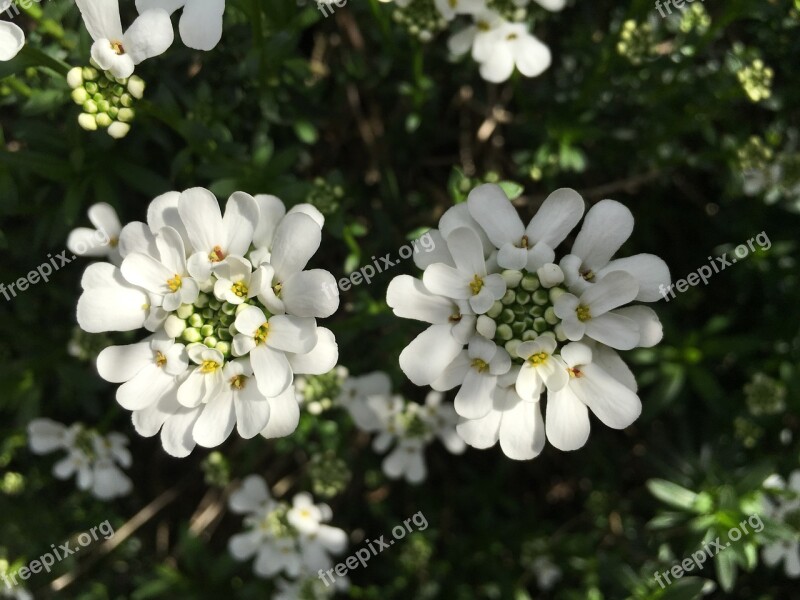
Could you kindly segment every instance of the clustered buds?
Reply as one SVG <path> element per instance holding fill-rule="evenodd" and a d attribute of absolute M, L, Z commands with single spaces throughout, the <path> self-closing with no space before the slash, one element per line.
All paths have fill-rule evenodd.
<path fill-rule="evenodd" d="M 447 28 L 447 21 L 440 14 L 436 8 L 433 0 L 412 0 L 403 6 L 398 5 L 394 12 L 393 17 L 396 22 L 406 28 L 408 32 L 422 42 L 429 42 L 435 34 Z"/>
<path fill-rule="evenodd" d="M 244 303 L 238 307 L 227 302 L 221 302 L 211 295 L 201 292 L 194 304 L 183 304 L 172 314 L 167 318 L 165 329 L 170 337 L 180 340 L 188 344 L 201 343 L 222 353 L 224 357 L 230 356 L 231 344 L 233 337 L 236 333 L 234 323 L 238 308 L 243 309 L 250 305 Z"/>
<path fill-rule="evenodd" d="M 74 102 L 84 110 L 78 117 L 79 126 L 88 131 L 95 131 L 99 128 L 106 129 L 109 135 L 117 140 L 126 136 L 130 130 L 130 123 L 135 119 L 134 102 L 144 96 L 145 82 L 137 76 L 126 78 L 115 78 L 111 73 L 99 70 L 93 66 L 87 67 L 75 67 L 67 73 L 67 83 L 73 90 L 71 96 Z"/>

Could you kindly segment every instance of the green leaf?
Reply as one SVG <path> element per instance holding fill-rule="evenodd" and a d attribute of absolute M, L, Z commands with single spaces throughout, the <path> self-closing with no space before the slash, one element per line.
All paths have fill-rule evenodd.
<path fill-rule="evenodd" d="M 673 581 L 666 589 L 664 593 L 660 596 L 660 600 L 696 600 L 702 593 L 703 588 L 708 580 L 699 577 L 689 576 Z"/>
<path fill-rule="evenodd" d="M 521 185 L 512 181 L 501 181 L 498 185 L 502 188 L 507 197 L 511 200 L 513 200 L 521 196 L 525 188 Z"/>
<path fill-rule="evenodd" d="M 661 501 L 677 508 L 688 510 L 693 510 L 698 497 L 698 494 L 672 482 L 660 479 L 652 479 L 646 482 L 647 487 L 652 494 Z"/>

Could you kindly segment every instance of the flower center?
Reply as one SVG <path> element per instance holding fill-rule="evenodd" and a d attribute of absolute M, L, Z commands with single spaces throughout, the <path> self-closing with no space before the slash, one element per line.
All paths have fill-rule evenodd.
<path fill-rule="evenodd" d="M 113 248 L 117 247 L 119 243 L 119 239 L 116 237 L 110 237 L 108 243 L 109 247 Z"/>
<path fill-rule="evenodd" d="M 477 295 L 482 289 L 484 285 L 483 279 L 479 275 L 475 274 L 473 279 L 469 284 L 471 291 L 473 295 Z"/>
<path fill-rule="evenodd" d="M 167 280 L 167 285 L 171 291 L 171 292 L 175 292 L 181 288 L 182 283 L 182 279 L 179 274 L 175 274 L 173 278 Z"/>
<path fill-rule="evenodd" d="M 517 356 L 516 349 L 523 341 L 533 341 L 543 334 L 555 335 L 556 328 L 560 323 L 553 307 L 555 300 L 566 291 L 558 286 L 545 290 L 536 274 L 527 271 L 507 270 L 502 273 L 508 289 L 501 300 L 495 302 L 485 315 L 496 323 L 496 328 L 493 340 L 496 344 L 505 348 L 518 365 L 524 361 Z"/>
<path fill-rule="evenodd" d="M 111 49 L 118 55 L 122 55 L 126 53 L 123 46 L 121 42 L 117 41 L 112 41 L 110 44 Z"/>
<path fill-rule="evenodd" d="M 518 35 L 515 33 L 510 33 L 512 34 L 508 34 L 506 38 L 508 41 L 512 41 L 518 38 Z"/>
<path fill-rule="evenodd" d="M 579 305 L 576 309 L 576 314 L 579 321 L 583 322 L 587 321 L 591 319 L 591 314 L 589 306 Z"/>
<path fill-rule="evenodd" d="M 582 278 L 586 281 L 591 281 L 595 279 L 595 275 L 593 271 L 590 269 L 589 270 L 583 271 L 581 273 Z"/>
<path fill-rule="evenodd" d="M 480 359 L 475 359 L 471 361 L 471 366 L 479 372 L 481 373 L 485 372 L 489 369 L 489 365 L 484 360 Z"/>
<path fill-rule="evenodd" d="M 201 373 L 206 374 L 214 373 L 220 366 L 220 364 L 213 360 L 205 360 L 200 364 L 200 369 Z"/>
<path fill-rule="evenodd" d="M 462 320 L 462 316 L 459 311 L 459 313 L 452 314 L 448 319 L 449 322 L 453 324 L 458 323 Z"/>
<path fill-rule="evenodd" d="M 257 344 L 265 344 L 269 334 L 269 323 L 265 323 L 256 330 L 253 336 Z"/>
<path fill-rule="evenodd" d="M 567 370 L 569 374 L 570 378 L 580 378 L 584 375 L 583 374 L 579 367 L 575 366 L 577 367 L 569 368 Z"/>
<path fill-rule="evenodd" d="M 155 365 L 159 368 L 163 368 L 167 363 L 167 359 L 164 355 L 164 354 L 159 351 L 157 351 L 155 357 Z"/>
<path fill-rule="evenodd" d="M 246 298 L 248 294 L 248 288 L 246 284 L 242 281 L 236 281 L 232 286 L 232 292 L 237 296 L 241 298 Z"/>
<path fill-rule="evenodd" d="M 232 377 L 229 381 L 231 389 L 237 390 L 241 390 L 245 387 L 247 378 L 243 375 L 239 375 Z"/>
<path fill-rule="evenodd" d="M 490 30 L 491 28 L 490 24 L 485 20 L 481 20 L 476 23 L 476 26 L 479 31 L 486 32 Z"/>
<path fill-rule="evenodd" d="M 221 262 L 226 257 L 221 247 L 217 244 L 208 255 L 209 260 L 213 263 Z"/>
<path fill-rule="evenodd" d="M 549 359 L 549 354 L 545 352 L 540 352 L 530 356 L 528 359 L 529 363 L 534 366 L 538 366 L 544 364 Z"/>

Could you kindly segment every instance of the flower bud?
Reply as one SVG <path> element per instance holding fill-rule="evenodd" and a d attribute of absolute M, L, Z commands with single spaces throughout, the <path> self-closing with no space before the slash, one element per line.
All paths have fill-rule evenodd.
<path fill-rule="evenodd" d="M 129 79 L 127 87 L 129 93 L 136 99 L 140 99 L 143 97 L 145 88 L 145 82 L 139 77 L 134 75 Z"/>
<path fill-rule="evenodd" d="M 558 285 L 564 281 L 564 274 L 560 267 L 552 262 L 544 265 L 537 270 L 537 274 L 541 284 L 546 288 L 551 288 Z"/>
<path fill-rule="evenodd" d="M 476 328 L 478 333 L 490 340 L 494 338 L 497 326 L 494 320 L 486 315 L 480 315 L 477 320 Z"/>
<path fill-rule="evenodd" d="M 67 73 L 66 79 L 68 84 L 70 88 L 75 89 L 82 87 L 84 79 L 82 74 L 83 70 L 81 67 L 75 67 Z"/>
<path fill-rule="evenodd" d="M 190 315 L 187 321 L 188 325 L 192 327 L 199 328 L 204 325 L 204 320 L 202 316 L 197 313 L 193 313 L 195 314 Z"/>
<path fill-rule="evenodd" d="M 181 319 L 186 319 L 194 313 L 194 307 L 190 304 L 181 304 L 176 311 L 177 316 Z"/>
<path fill-rule="evenodd" d="M 217 341 L 215 347 L 216 351 L 217 350 L 225 356 L 228 356 L 230 353 L 230 348 L 231 348 L 229 343 L 225 341 Z"/>
<path fill-rule="evenodd" d="M 77 104 L 81 106 L 89 99 L 89 95 L 86 90 L 82 87 L 78 87 L 72 91 L 71 96 L 72 100 Z"/>
<path fill-rule="evenodd" d="M 203 325 L 200 329 L 200 333 L 205 337 L 213 336 L 215 332 L 215 330 L 214 326 L 210 324 L 205 324 L 207 325 Z"/>
<path fill-rule="evenodd" d="M 539 278 L 532 274 L 528 274 L 523 277 L 521 283 L 521 287 L 525 290 L 531 292 L 536 291 L 540 286 Z"/>
<path fill-rule="evenodd" d="M 502 324 L 497 327 L 496 333 L 496 337 L 503 341 L 507 341 L 513 338 L 513 333 L 510 326 L 506 324 Z"/>
<path fill-rule="evenodd" d="M 91 81 L 87 81 L 84 85 L 84 87 L 88 93 L 92 95 L 96 94 L 99 90 L 99 86 L 95 82 Z"/>
<path fill-rule="evenodd" d="M 180 337 L 186 328 L 186 324 L 185 321 L 175 314 L 171 314 L 167 319 L 164 325 L 165 331 L 169 337 L 174 339 Z"/>
<path fill-rule="evenodd" d="M 512 290 L 507 290 L 501 300 L 502 303 L 506 305 L 510 304 L 515 301 L 516 295 L 514 291 Z"/>
<path fill-rule="evenodd" d="M 199 342 L 202 340 L 202 336 L 200 334 L 197 329 L 191 327 L 186 329 L 185 329 L 182 335 L 182 339 L 187 342 Z"/>
<path fill-rule="evenodd" d="M 91 114 L 95 114 L 99 111 L 96 103 L 94 100 L 88 99 L 82 106 L 84 112 Z"/>
<path fill-rule="evenodd" d="M 562 288 L 558 287 L 554 287 L 549 290 L 549 295 L 550 301 L 553 305 L 566 291 Z"/>
<path fill-rule="evenodd" d="M 94 115 L 86 113 L 81 113 L 78 118 L 78 122 L 80 126 L 85 130 L 89 131 L 93 131 L 97 130 L 97 124 Z"/>
<path fill-rule="evenodd" d="M 97 79 L 99 74 L 97 70 L 93 68 L 89 67 L 84 67 L 82 70 L 82 77 L 84 81 L 92 81 Z"/>
<path fill-rule="evenodd" d="M 208 336 L 203 339 L 203 343 L 207 346 L 211 348 L 213 348 L 218 344 L 218 340 L 216 338 L 212 336 Z"/>
<path fill-rule="evenodd" d="M 548 324 L 553 325 L 557 324 L 560 321 L 556 314 L 553 307 L 548 307 L 544 314 L 544 318 Z"/>
<path fill-rule="evenodd" d="M 493 319 L 499 316 L 503 309 L 503 304 L 499 301 L 495 301 L 494 303 L 486 313 L 487 316 Z"/>
<path fill-rule="evenodd" d="M 108 133 L 112 138 L 116 139 L 120 139 L 125 137 L 129 133 L 130 129 L 130 125 L 123 123 L 119 121 L 114 121 L 108 129 Z"/>
<path fill-rule="evenodd" d="M 511 339 L 505 343 L 504 347 L 509 354 L 513 358 L 518 358 L 517 350 L 519 346 L 522 342 L 520 339 Z"/>
<path fill-rule="evenodd" d="M 534 303 L 541 306 L 545 305 L 549 303 L 549 295 L 547 291 L 541 289 L 534 292 L 532 297 Z"/>
<path fill-rule="evenodd" d="M 129 108 L 119 108 L 118 119 L 124 123 L 128 123 L 134 120 L 135 116 L 135 112 Z"/>
<path fill-rule="evenodd" d="M 101 101 L 96 101 L 98 107 L 98 111 L 102 113 L 107 113 L 110 108 L 110 104 L 107 100 L 103 99 L 99 100 Z"/>
<path fill-rule="evenodd" d="M 113 122 L 110 116 L 104 112 L 100 112 L 100 113 L 96 115 L 96 121 L 98 126 L 104 128 L 108 128 Z"/>
<path fill-rule="evenodd" d="M 126 93 L 124 93 L 119 96 L 120 104 L 125 107 L 131 107 L 133 104 L 133 99 L 131 95 Z"/>
<path fill-rule="evenodd" d="M 508 288 L 515 288 L 519 285 L 521 281 L 523 276 L 520 271 L 514 270 L 508 269 L 510 270 L 504 270 L 501 275 L 503 278 Z"/>

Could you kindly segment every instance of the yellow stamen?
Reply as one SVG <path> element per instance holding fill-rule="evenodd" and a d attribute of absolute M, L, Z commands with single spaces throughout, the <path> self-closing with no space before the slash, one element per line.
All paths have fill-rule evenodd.
<path fill-rule="evenodd" d="M 462 319 L 462 315 L 459 313 L 455 313 L 448 318 L 449 323 L 459 323 Z"/>
<path fill-rule="evenodd" d="M 212 360 L 204 360 L 200 366 L 201 373 L 208 374 L 215 372 L 220 366 L 216 361 Z"/>
<path fill-rule="evenodd" d="M 110 237 L 110 238 L 108 243 L 111 248 L 115 248 L 118 246 L 119 240 L 117 237 Z"/>
<path fill-rule="evenodd" d="M 484 283 L 482 279 L 479 275 L 475 274 L 473 280 L 469 284 L 471 290 L 473 295 L 477 295 L 483 287 Z"/>
<path fill-rule="evenodd" d="M 246 284 L 242 281 L 238 281 L 233 284 L 231 289 L 235 295 L 241 298 L 246 298 L 248 294 L 248 288 Z"/>
<path fill-rule="evenodd" d="M 224 261 L 225 255 L 221 247 L 217 245 L 211 251 L 208 256 L 209 260 L 214 263 Z"/>
<path fill-rule="evenodd" d="M 576 308 L 577 317 L 579 321 L 584 322 L 591 319 L 591 315 L 590 308 L 587 306 L 581 305 Z"/>
<path fill-rule="evenodd" d="M 167 360 L 163 353 L 159 352 L 156 352 L 155 363 L 157 367 L 162 368 L 167 362 Z"/>
<path fill-rule="evenodd" d="M 591 281 L 595 279 L 595 275 L 593 271 L 589 270 L 581 273 L 582 278 L 586 281 Z"/>
<path fill-rule="evenodd" d="M 253 336 L 257 344 L 261 344 L 265 343 L 268 337 L 269 331 L 269 323 L 265 323 L 259 327 L 256 331 Z"/>
<path fill-rule="evenodd" d="M 122 43 L 117 41 L 114 41 L 110 43 L 111 48 L 117 55 L 121 55 L 125 54 L 125 51 L 123 46 Z"/>
<path fill-rule="evenodd" d="M 239 375 L 232 377 L 229 381 L 231 389 L 240 390 L 244 388 L 247 378 L 243 375 Z"/>
<path fill-rule="evenodd" d="M 583 376 L 583 373 L 581 372 L 579 367 L 575 367 L 573 368 L 569 368 L 567 369 L 570 376 L 570 378 L 579 378 Z"/>
<path fill-rule="evenodd" d="M 506 38 L 509 42 L 518 38 L 518 35 L 515 33 L 510 33 L 512 34 L 508 34 Z"/>
<path fill-rule="evenodd" d="M 173 278 L 167 280 L 167 285 L 172 292 L 175 292 L 182 287 L 182 280 L 181 275 L 175 274 Z"/>
<path fill-rule="evenodd" d="M 488 370 L 490 365 L 481 359 L 473 359 L 470 365 L 478 371 L 482 373 Z"/>
<path fill-rule="evenodd" d="M 533 366 L 538 366 L 546 363 L 550 355 L 545 352 L 540 352 L 530 356 L 528 359 L 529 363 Z"/>
<path fill-rule="evenodd" d="M 476 23 L 476 27 L 481 31 L 485 32 L 490 30 L 491 28 L 490 24 L 486 21 L 481 20 Z"/>

